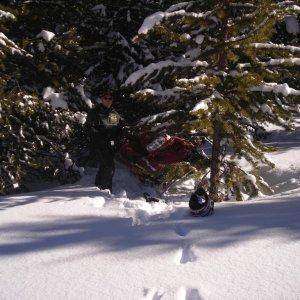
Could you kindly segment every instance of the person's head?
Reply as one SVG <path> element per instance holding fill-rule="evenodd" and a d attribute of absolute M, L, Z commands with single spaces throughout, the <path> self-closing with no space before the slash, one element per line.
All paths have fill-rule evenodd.
<path fill-rule="evenodd" d="M 110 108 L 112 106 L 113 100 L 113 95 L 110 93 L 106 93 L 102 95 L 100 99 L 102 104 L 103 105 L 108 108 Z"/>

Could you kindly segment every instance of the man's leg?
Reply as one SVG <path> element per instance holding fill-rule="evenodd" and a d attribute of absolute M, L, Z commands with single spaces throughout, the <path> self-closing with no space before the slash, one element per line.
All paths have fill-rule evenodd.
<path fill-rule="evenodd" d="M 108 189 L 112 192 L 112 181 L 115 170 L 114 159 L 114 154 L 113 154 L 109 152 L 102 152 L 99 156 L 99 169 L 97 175 L 96 174 L 95 185 L 97 186 L 101 189 Z"/>

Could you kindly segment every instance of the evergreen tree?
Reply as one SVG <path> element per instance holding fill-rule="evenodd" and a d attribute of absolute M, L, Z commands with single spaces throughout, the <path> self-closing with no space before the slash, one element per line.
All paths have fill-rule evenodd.
<path fill-rule="evenodd" d="M 1 148 L 1 156 L 0 193 L 15 192 L 17 187 L 24 186 L 31 175 L 51 179 L 59 177 L 64 180 L 71 175 L 77 179 L 78 168 L 68 155 L 82 162 L 81 156 L 86 154 L 86 143 L 83 125 L 87 111 L 97 99 L 102 91 L 115 88 L 133 71 L 139 67 L 138 61 L 140 57 L 139 49 L 131 43 L 132 32 L 136 31 L 144 17 L 158 7 L 156 1 L 147 0 L 141 1 L 98 1 L 94 0 L 82 1 L 6 1 L 0 3 L 0 80 L 1 130 L 0 134 Z M 31 141 L 34 145 L 29 149 L 26 141 Z M 70 172 L 64 172 L 67 166 Z"/>
<path fill-rule="evenodd" d="M 209 191 L 212 199 L 217 202 L 229 195 L 234 195 L 237 200 L 243 200 L 245 195 L 255 196 L 261 191 L 266 193 L 271 191 L 259 174 L 260 164 L 274 165 L 264 156 L 264 152 L 273 150 L 255 138 L 256 128 L 266 122 L 273 123 L 288 129 L 292 129 L 291 114 L 296 111 L 299 99 L 299 80 L 300 48 L 295 46 L 270 43 L 276 24 L 298 7 L 291 3 L 268 0 L 242 2 L 233 0 L 194 1 L 179 3 L 164 11 L 160 11 L 146 18 L 134 40 L 147 54 L 146 67 L 142 68 L 130 75 L 125 84 L 137 99 L 147 102 L 162 117 L 157 120 L 160 126 L 165 123 L 165 130 L 187 135 L 195 132 L 205 136 L 211 144 L 211 156 L 209 170 Z M 168 118 L 170 110 L 185 112 L 185 117 L 176 122 L 164 122 L 164 113 Z M 242 158 L 252 166 L 250 171 L 242 167 Z"/>

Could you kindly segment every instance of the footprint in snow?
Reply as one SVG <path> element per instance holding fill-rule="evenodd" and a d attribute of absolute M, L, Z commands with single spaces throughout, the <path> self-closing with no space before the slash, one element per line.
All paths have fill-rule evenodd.
<path fill-rule="evenodd" d="M 189 232 L 189 230 L 184 226 L 180 224 L 178 224 L 175 226 L 175 230 L 176 234 L 182 237 L 185 237 Z"/>
<path fill-rule="evenodd" d="M 194 288 L 192 288 L 180 287 L 177 292 L 176 299 L 177 300 L 201 300 L 201 298 L 198 289 Z"/>
<path fill-rule="evenodd" d="M 175 257 L 175 262 L 178 264 L 185 264 L 189 262 L 193 262 L 197 260 L 197 256 L 194 253 L 193 246 L 188 244 L 185 244 L 187 245 L 183 245 L 180 249 L 177 250 Z"/>
<path fill-rule="evenodd" d="M 158 300 L 162 299 L 162 298 L 165 293 L 165 291 L 163 289 L 159 288 L 160 289 L 154 288 L 150 288 L 152 289 L 145 289 L 144 291 L 144 295 L 143 299 L 146 300 Z"/>

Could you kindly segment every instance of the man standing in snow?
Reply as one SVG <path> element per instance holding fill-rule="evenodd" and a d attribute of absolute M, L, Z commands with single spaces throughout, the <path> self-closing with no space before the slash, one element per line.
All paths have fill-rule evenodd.
<path fill-rule="evenodd" d="M 99 169 L 95 179 L 95 185 L 101 189 L 108 189 L 112 192 L 112 181 L 115 169 L 114 158 L 121 139 L 123 126 L 121 117 L 112 107 L 113 101 L 113 97 L 111 93 L 107 93 L 102 95 L 100 103 L 90 110 L 88 114 L 86 123 L 88 131 L 90 135 L 90 154 L 95 156 L 99 163 Z"/>

